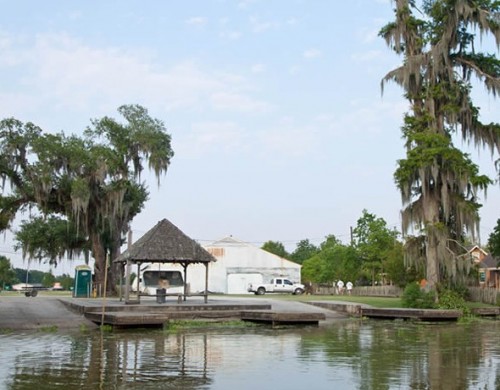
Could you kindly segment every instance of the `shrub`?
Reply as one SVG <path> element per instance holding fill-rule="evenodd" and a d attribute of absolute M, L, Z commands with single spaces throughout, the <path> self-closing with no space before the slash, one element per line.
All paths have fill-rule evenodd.
<path fill-rule="evenodd" d="M 435 296 L 433 291 L 427 292 L 421 289 L 419 283 L 409 283 L 406 287 L 402 295 L 401 299 L 403 307 L 412 308 L 419 308 L 423 309 L 428 308 L 433 308 L 436 306 L 434 304 Z"/>
<path fill-rule="evenodd" d="M 457 291 L 448 289 L 443 291 L 439 296 L 438 309 L 457 309 L 462 311 L 464 316 L 470 316 L 471 313 L 469 308 L 467 307 L 466 302 L 462 295 Z"/>

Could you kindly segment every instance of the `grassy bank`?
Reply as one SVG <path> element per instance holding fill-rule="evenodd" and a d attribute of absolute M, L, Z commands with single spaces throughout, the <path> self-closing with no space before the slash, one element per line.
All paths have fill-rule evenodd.
<path fill-rule="evenodd" d="M 263 296 L 250 296 L 253 297 L 266 299 L 273 298 L 271 299 L 286 300 L 307 302 L 310 301 L 319 301 L 346 302 L 369 305 L 378 308 L 403 308 L 400 297 L 385 297 L 337 295 L 302 295 L 298 296 L 289 294 L 267 294 Z M 495 306 L 477 302 L 466 302 L 467 306 L 471 308 L 490 307 Z M 250 297 L 247 295 L 241 295 L 241 297 Z"/>

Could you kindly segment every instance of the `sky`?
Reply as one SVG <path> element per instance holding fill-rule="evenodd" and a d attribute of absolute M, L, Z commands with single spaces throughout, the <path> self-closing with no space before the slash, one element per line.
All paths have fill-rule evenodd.
<path fill-rule="evenodd" d="M 143 175 L 151 194 L 143 211 L 132 222 L 133 242 L 165 217 L 190 237 L 206 244 L 229 235 L 258 246 L 269 240 L 280 241 L 291 252 L 303 238 L 318 246 L 331 233 L 347 244 L 351 231 L 365 210 L 385 220 L 390 228 L 401 230 L 401 198 L 392 178 L 398 161 L 405 156 L 400 129 L 408 105 L 399 86 L 388 84 L 381 94 L 380 82 L 384 75 L 402 62 L 377 34 L 382 26 L 393 19 L 391 0 L 182 0 L 158 0 L 14 1 L 0 0 L 0 118 L 12 117 L 38 125 L 45 131 L 80 135 L 92 119 L 110 116 L 121 121 L 117 108 L 124 104 L 139 104 L 147 108 L 151 116 L 163 121 L 171 138 L 175 155 L 159 187 L 152 174 Z M 480 242 L 485 244 L 499 217 L 500 186 L 491 186 L 481 211 Z M 484 121 L 500 121 L 497 101 L 480 89 L 473 93 Z M 9 257 L 15 266 L 27 267 L 13 247 L 12 232 L 0 237 L 0 254 Z M 495 175 L 490 152 L 473 150 L 459 141 L 486 174 Z M 83 261 L 61 262 L 52 272 L 73 274 L 73 267 Z M 49 270 L 46 264 L 33 264 L 32 269 Z"/>

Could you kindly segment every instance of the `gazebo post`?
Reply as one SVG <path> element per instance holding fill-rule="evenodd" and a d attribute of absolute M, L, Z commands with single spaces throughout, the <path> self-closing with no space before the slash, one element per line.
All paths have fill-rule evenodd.
<path fill-rule="evenodd" d="M 137 262 L 137 302 L 140 303 L 140 282 L 141 278 L 140 271 L 140 262 Z"/>
<path fill-rule="evenodd" d="M 186 262 L 182 262 L 181 264 L 184 270 L 184 292 L 183 301 L 186 301 L 187 289 L 187 271 L 188 263 Z"/>
<path fill-rule="evenodd" d="M 125 277 L 125 302 L 129 302 L 130 300 L 130 261 L 128 258 L 126 262 Z"/>
<path fill-rule="evenodd" d="M 205 285 L 204 300 L 205 305 L 208 301 L 208 264 L 210 263 L 204 263 L 206 269 L 205 276 Z"/>

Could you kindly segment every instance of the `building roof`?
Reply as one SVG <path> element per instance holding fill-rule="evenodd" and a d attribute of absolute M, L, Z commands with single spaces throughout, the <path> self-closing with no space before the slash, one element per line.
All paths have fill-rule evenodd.
<path fill-rule="evenodd" d="M 213 248 L 217 248 L 222 247 L 229 248 L 233 247 L 246 248 L 250 251 L 263 253 L 270 258 L 272 258 L 281 263 L 287 263 L 291 267 L 302 268 L 302 265 L 297 263 L 293 261 L 279 256 L 254 245 L 243 241 L 233 237 L 234 236 L 228 236 L 203 246 L 209 251 Z"/>
<path fill-rule="evenodd" d="M 486 256 L 485 256 L 479 264 L 479 267 L 482 268 L 498 268 L 499 266 L 500 260 L 499 258 L 495 258 L 490 254 Z"/>
<path fill-rule="evenodd" d="M 208 263 L 216 260 L 213 256 L 194 240 L 189 237 L 167 219 L 163 219 L 134 243 L 122 254 L 114 262 L 125 262 L 129 260 L 133 262 L 146 262 L 150 263 L 155 262 L 176 263 Z"/>

